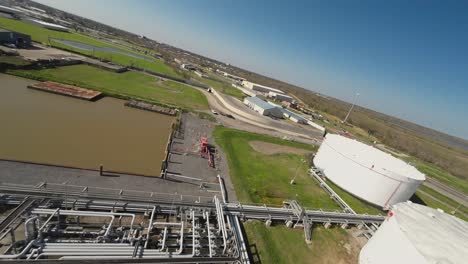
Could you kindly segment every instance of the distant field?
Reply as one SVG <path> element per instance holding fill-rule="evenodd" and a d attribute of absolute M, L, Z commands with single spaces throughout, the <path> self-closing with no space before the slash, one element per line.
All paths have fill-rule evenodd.
<path fill-rule="evenodd" d="M 360 247 L 356 245 L 355 239 L 346 231 L 338 227 L 329 229 L 318 226 L 313 226 L 312 237 L 312 245 L 307 245 L 304 240 L 303 229 L 294 229 L 288 228 L 282 225 L 278 226 L 266 227 L 263 222 L 254 221 L 250 221 L 244 224 L 244 225 L 254 260 L 255 262 L 259 257 L 261 261 L 256 263 L 276 263 L 274 264 L 305 263 L 354 264 L 358 262 L 358 255 Z"/>
<path fill-rule="evenodd" d="M 30 35 L 33 41 L 47 44 L 74 52 L 86 55 L 93 55 L 93 52 L 74 48 L 55 42 L 50 38 L 62 39 L 80 42 L 99 47 L 111 47 L 143 56 L 147 56 L 142 53 L 139 53 L 127 48 L 107 42 L 104 42 L 78 33 L 70 32 L 70 33 L 51 30 L 35 25 L 21 21 L 0 17 L 0 28 L 5 28 L 11 30 L 16 31 Z M 127 66 L 136 66 L 150 70 L 177 77 L 180 77 L 173 69 L 165 64 L 161 61 L 153 58 L 154 62 L 149 62 L 144 60 L 121 54 L 109 52 L 95 52 L 94 56 L 104 59 L 110 60 L 115 63 Z"/>
<path fill-rule="evenodd" d="M 170 81 L 157 82 L 156 78 L 142 73 L 129 71 L 124 73 L 116 73 L 86 65 L 75 65 L 57 68 L 36 70 L 9 70 L 7 73 L 37 80 L 50 80 L 70 84 L 101 91 L 109 95 L 124 98 L 135 98 L 153 103 L 176 106 L 190 110 L 204 110 L 208 109 L 208 103 L 206 98 L 201 92 L 194 88 L 178 83 Z"/>
<path fill-rule="evenodd" d="M 438 209 L 442 209 L 445 212 L 452 215 L 453 208 L 447 206 L 445 201 L 446 197 L 442 195 L 435 196 L 431 193 L 430 192 L 431 196 L 429 196 L 424 193 L 420 191 L 416 191 L 416 195 L 423 203 L 432 208 Z M 457 211 L 460 213 L 455 213 L 455 216 L 466 221 L 468 221 L 467 213 L 466 211 L 466 207 L 461 206 Z M 466 215 L 460 214 L 461 213 L 459 212 L 462 212 Z M 455 207 L 456 208 L 458 207 L 458 203 Z M 427 188 L 431 191 L 432 189 Z M 443 203 L 441 202 L 439 201 L 443 201 Z M 440 200 L 435 200 L 438 199 Z"/>
<path fill-rule="evenodd" d="M 414 162 L 418 170 L 427 175 L 434 178 L 439 181 L 460 190 L 466 194 L 468 194 L 468 182 L 465 180 L 456 177 L 445 171 L 441 169 L 435 165 L 425 162 L 418 161 L 413 159 L 412 161 Z"/>
<path fill-rule="evenodd" d="M 224 82 L 220 80 L 219 81 L 205 78 L 199 78 L 197 75 L 195 78 L 199 81 L 211 86 L 212 87 L 218 91 L 224 94 L 232 96 L 237 98 L 241 100 L 243 99 L 244 95 L 239 89 L 237 89 L 230 84 Z"/>

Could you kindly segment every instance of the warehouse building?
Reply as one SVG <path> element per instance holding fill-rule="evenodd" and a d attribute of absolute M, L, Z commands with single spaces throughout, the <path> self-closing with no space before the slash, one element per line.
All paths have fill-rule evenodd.
<path fill-rule="evenodd" d="M 31 45 L 31 37 L 28 35 L 12 31 L 7 30 L 0 28 L 0 44 L 12 44 L 16 46 L 16 47 L 23 48 L 27 47 Z"/>
<path fill-rule="evenodd" d="M 302 124 L 308 124 L 308 120 L 307 120 L 299 115 L 290 111 L 286 109 L 282 109 L 283 113 L 284 116 L 294 122 Z"/>
<path fill-rule="evenodd" d="M 35 19 L 27 19 L 32 23 L 38 25 L 47 29 L 64 32 L 69 32 L 70 30 L 69 28 L 56 24 L 43 21 Z"/>
<path fill-rule="evenodd" d="M 5 13 L 11 15 L 18 15 L 23 13 L 23 12 L 15 8 L 8 7 L 6 6 L 0 5 L 0 11 L 1 13 Z"/>
<path fill-rule="evenodd" d="M 270 87 L 254 83 L 247 81 L 243 80 L 245 81 L 242 81 L 242 86 L 252 90 L 264 93 L 274 92 L 280 94 L 284 94 L 284 92 L 280 90 Z"/>
<path fill-rule="evenodd" d="M 233 80 L 237 82 L 241 82 L 246 80 L 246 79 L 239 76 L 234 75 L 224 72 L 223 75 L 225 77 Z"/>
<path fill-rule="evenodd" d="M 281 118 L 283 117 L 283 113 L 281 109 L 263 100 L 258 97 L 254 96 L 255 97 L 246 97 L 244 100 L 244 104 L 248 106 L 250 108 L 264 116 L 269 116 L 277 118 Z"/>
<path fill-rule="evenodd" d="M 188 64 L 181 64 L 181 69 L 183 69 L 191 71 L 196 71 L 197 69 L 194 65 Z"/>
<path fill-rule="evenodd" d="M 272 91 L 268 92 L 268 97 L 269 97 L 281 102 L 287 102 L 291 103 L 295 100 L 293 98 L 285 94 L 280 93 Z"/>

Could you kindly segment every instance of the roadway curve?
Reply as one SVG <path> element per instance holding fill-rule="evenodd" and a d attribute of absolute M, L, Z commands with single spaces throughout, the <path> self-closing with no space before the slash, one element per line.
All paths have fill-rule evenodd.
<path fill-rule="evenodd" d="M 247 111 L 249 109 L 243 109 L 240 102 L 236 103 L 231 101 L 229 98 L 225 98 L 215 90 L 211 89 L 213 93 L 204 92 L 208 100 L 210 107 L 215 110 L 224 113 L 230 113 L 235 119 L 247 124 L 264 129 L 280 132 L 283 136 L 287 136 L 302 139 L 306 139 L 316 143 L 322 136 L 322 132 L 311 128 L 304 128 L 297 125 L 297 127 L 286 123 L 282 121 L 273 120 L 268 117 L 261 116 Z"/>

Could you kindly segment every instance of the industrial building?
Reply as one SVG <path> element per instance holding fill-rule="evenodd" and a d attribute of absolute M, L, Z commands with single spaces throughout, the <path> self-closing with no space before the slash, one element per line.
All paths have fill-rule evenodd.
<path fill-rule="evenodd" d="M 12 31 L 7 30 L 0 28 L 0 44 L 12 44 L 16 46 L 17 47 L 22 48 L 27 47 L 31 45 L 31 37 L 28 35 Z"/>
<path fill-rule="evenodd" d="M 180 68 L 181 66 L 181 70 L 182 69 L 193 71 L 196 71 L 197 69 L 194 65 L 188 64 L 181 64 Z"/>
<path fill-rule="evenodd" d="M 47 29 L 64 32 L 69 32 L 70 30 L 69 28 L 56 24 L 50 23 L 43 21 L 35 19 L 28 19 L 28 21 L 34 24 L 38 25 Z"/>
<path fill-rule="evenodd" d="M 3 13 L 9 14 L 12 15 L 18 15 L 22 13 L 23 13 L 23 12 L 17 9 L 1 5 L 0 6 L 0 12 Z"/>
<path fill-rule="evenodd" d="M 280 90 L 270 87 L 254 83 L 245 80 L 243 81 L 242 82 L 242 86 L 252 90 L 257 91 L 264 93 L 274 92 L 280 94 L 284 94 L 284 92 Z"/>
<path fill-rule="evenodd" d="M 396 204 L 387 218 L 371 239 L 363 248 L 360 253 L 359 260 L 359 264 L 372 264 L 376 263 L 381 264 L 407 263 L 416 264 L 443 263 L 467 263 L 468 251 L 468 223 L 464 221 L 446 213 L 439 209 L 434 209 L 409 202 Z"/>
<path fill-rule="evenodd" d="M 241 82 L 246 80 L 246 79 L 239 76 L 234 75 L 224 72 L 223 75 L 225 77 L 233 80 L 237 82 Z"/>
<path fill-rule="evenodd" d="M 283 111 L 283 115 L 287 118 L 294 122 L 304 124 L 308 124 L 308 120 L 307 120 L 299 115 L 292 112 L 286 109 L 282 108 L 280 109 Z"/>
<path fill-rule="evenodd" d="M 194 71 L 195 74 L 201 78 L 206 78 L 207 76 L 201 72 L 197 71 Z"/>
<path fill-rule="evenodd" d="M 333 134 L 327 134 L 313 160 L 316 167 L 320 169 L 327 178 L 343 189 L 360 198 L 366 201 L 379 206 L 386 210 L 396 203 L 407 201 L 416 191 L 420 184 L 424 182 L 426 176 L 407 163 L 373 147 L 345 137 Z"/>
<path fill-rule="evenodd" d="M 272 91 L 269 91 L 268 93 L 268 97 L 269 97 L 281 102 L 287 102 L 291 103 L 295 100 L 293 98 L 285 94 L 280 93 Z"/>
<path fill-rule="evenodd" d="M 243 102 L 250 108 L 259 113 L 262 115 L 274 117 L 278 118 L 282 118 L 283 117 L 283 113 L 279 107 L 278 109 L 278 107 L 268 103 L 268 102 L 264 101 L 258 97 L 254 96 L 255 97 L 246 97 Z"/>

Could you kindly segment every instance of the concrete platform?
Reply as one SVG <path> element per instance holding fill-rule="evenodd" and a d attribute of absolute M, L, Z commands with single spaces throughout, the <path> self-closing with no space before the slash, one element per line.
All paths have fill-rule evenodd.
<path fill-rule="evenodd" d="M 200 188 L 200 184 L 196 184 L 181 180 L 166 180 L 156 177 L 148 177 L 125 174 L 105 173 L 104 176 L 100 176 L 98 171 L 68 168 L 57 166 L 43 165 L 11 161 L 0 160 L 0 184 L 38 185 L 43 182 L 67 185 L 76 185 L 105 188 L 114 189 L 120 189 L 160 193 L 184 195 L 184 200 L 198 201 L 201 196 L 201 200 L 212 198 L 215 194 L 219 194 L 220 189 L 219 184 L 215 185 L 208 185 L 204 188 Z"/>
<path fill-rule="evenodd" d="M 174 137 L 169 159 L 168 168 L 168 178 L 177 179 L 182 179 L 185 175 L 199 180 L 193 180 L 193 182 L 203 182 L 208 186 L 219 185 L 219 181 L 216 175 L 220 175 L 224 180 L 229 202 L 236 201 L 235 191 L 229 176 L 229 170 L 226 157 L 222 149 L 217 146 L 212 135 L 213 129 L 217 124 L 213 122 L 196 117 L 192 114 L 182 114 L 181 131 L 179 136 Z M 216 149 L 214 160 L 215 168 L 209 167 L 208 160 L 200 155 L 200 141 L 201 137 L 206 137 L 209 144 L 214 146 Z"/>

